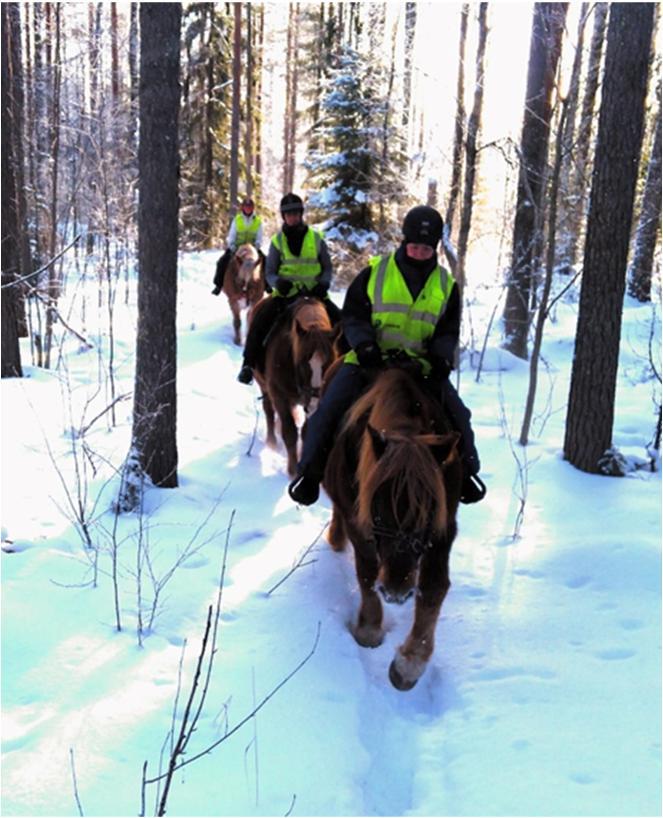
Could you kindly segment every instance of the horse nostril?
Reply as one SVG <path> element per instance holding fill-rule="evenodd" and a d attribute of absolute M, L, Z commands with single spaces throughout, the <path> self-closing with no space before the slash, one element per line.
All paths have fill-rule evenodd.
<path fill-rule="evenodd" d="M 380 582 L 376 587 L 386 602 L 390 604 L 396 604 L 400 605 L 405 603 L 409 599 L 411 598 L 414 593 L 414 588 L 409 588 L 404 591 L 396 591 L 396 592 L 386 589 L 384 585 Z"/>

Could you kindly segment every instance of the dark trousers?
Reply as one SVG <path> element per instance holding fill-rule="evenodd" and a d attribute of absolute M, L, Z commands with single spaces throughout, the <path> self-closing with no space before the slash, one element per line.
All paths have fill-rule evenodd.
<path fill-rule="evenodd" d="M 234 254 L 232 248 L 227 248 L 223 255 L 218 259 L 214 279 L 214 286 L 222 290 L 225 272 Z"/>
<path fill-rule="evenodd" d="M 305 472 L 316 479 L 321 480 L 340 423 L 345 413 L 361 394 L 368 384 L 368 377 L 362 367 L 352 364 L 344 364 L 332 380 L 316 411 L 307 419 L 306 434 L 298 469 L 300 473 Z M 463 403 L 454 386 L 445 378 L 442 382 L 430 381 L 426 384 L 429 390 L 437 399 L 441 398 L 450 422 L 461 435 L 461 457 L 468 473 L 477 474 L 480 468 L 480 463 L 471 426 L 471 413 Z"/>
<path fill-rule="evenodd" d="M 290 298 L 280 297 L 267 298 L 257 313 L 253 317 L 245 343 L 244 356 L 244 363 L 253 368 L 259 363 L 263 352 L 263 346 L 269 332 L 277 320 L 295 300 L 297 296 Z M 341 313 L 338 307 L 327 298 L 322 300 L 332 325 L 334 325 L 340 321 Z"/>

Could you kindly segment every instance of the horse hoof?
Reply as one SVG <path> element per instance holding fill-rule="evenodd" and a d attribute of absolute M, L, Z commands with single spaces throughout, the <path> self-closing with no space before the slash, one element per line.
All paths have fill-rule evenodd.
<path fill-rule="evenodd" d="M 389 679 L 393 686 L 400 691 L 405 692 L 411 690 L 417 683 L 418 679 L 410 680 L 404 678 L 398 670 L 394 659 L 392 661 L 389 668 Z"/>
<path fill-rule="evenodd" d="M 353 635 L 356 641 L 361 647 L 374 648 L 382 644 L 383 636 L 382 630 L 367 626 L 358 626 L 353 629 Z"/>

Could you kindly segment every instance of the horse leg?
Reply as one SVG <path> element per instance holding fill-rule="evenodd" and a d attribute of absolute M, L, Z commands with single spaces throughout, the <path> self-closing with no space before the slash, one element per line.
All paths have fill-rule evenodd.
<path fill-rule="evenodd" d="M 371 553 L 372 549 L 365 546 L 365 550 L 356 546 L 356 538 L 351 538 L 355 546 L 355 567 L 361 593 L 361 603 L 357 623 L 353 631 L 354 638 L 362 647 L 378 647 L 383 640 L 382 620 L 383 616 L 382 604 L 374 589 L 379 567 L 377 554 Z"/>
<path fill-rule="evenodd" d="M 239 346 L 241 346 L 241 317 L 239 300 L 231 302 L 231 308 L 233 319 L 234 339 L 234 343 Z"/>
<path fill-rule="evenodd" d="M 420 572 L 418 592 L 415 603 L 415 613 L 412 628 L 405 641 L 397 650 L 389 669 L 389 679 L 395 687 L 403 692 L 412 689 L 424 672 L 434 648 L 435 629 L 443 602 L 450 587 L 448 568 L 448 546 L 446 555 L 440 561 L 440 553 L 433 547 L 422 558 Z"/>
<path fill-rule="evenodd" d="M 346 526 L 343 518 L 336 504 L 333 504 L 332 517 L 328 534 L 328 541 L 332 549 L 337 552 L 343 551 L 347 540 Z"/>
<path fill-rule="evenodd" d="M 275 401 L 275 408 L 281 423 L 281 435 L 287 451 L 287 470 L 290 477 L 294 477 L 296 473 L 297 461 L 297 453 L 298 431 L 289 401 L 285 398 L 281 398 Z"/>
<path fill-rule="evenodd" d="M 266 443 L 271 447 L 276 447 L 275 424 L 275 414 L 273 405 L 270 397 L 266 391 L 262 391 L 262 401 L 263 409 L 266 421 L 267 429 Z"/>

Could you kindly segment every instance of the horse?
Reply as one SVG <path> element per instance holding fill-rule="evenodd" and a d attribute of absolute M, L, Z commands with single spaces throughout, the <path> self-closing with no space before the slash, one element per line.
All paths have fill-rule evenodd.
<path fill-rule="evenodd" d="M 407 370 L 393 368 L 380 371 L 374 382 L 346 413 L 327 462 L 323 484 L 334 505 L 328 538 L 333 550 L 342 551 L 348 537 L 354 548 L 356 573 L 361 593 L 360 611 L 352 634 L 360 646 L 376 647 L 383 642 L 383 610 L 378 591 L 387 602 L 402 603 L 416 592 L 413 624 L 405 642 L 398 647 L 389 669 L 389 680 L 400 691 L 412 689 L 424 672 L 434 649 L 434 631 L 449 584 L 449 554 L 457 531 L 456 516 L 462 480 L 462 467 L 458 449 L 459 435 L 445 419 L 442 407 Z"/>
<path fill-rule="evenodd" d="M 238 248 L 230 261 L 224 278 L 223 289 L 228 299 L 233 318 L 234 341 L 235 345 L 241 345 L 241 307 L 251 307 L 262 299 L 265 289 L 265 283 L 263 273 L 263 259 L 257 249 L 251 244 L 243 244 Z"/>
<path fill-rule="evenodd" d="M 275 412 L 279 417 L 281 435 L 287 451 L 287 469 L 290 476 L 294 476 L 296 471 L 299 432 L 293 412 L 296 406 L 301 405 L 307 415 L 313 414 L 318 405 L 323 376 L 337 354 L 335 345 L 339 329 L 332 326 L 324 305 L 320 300 L 309 297 L 300 297 L 277 322 L 267 338 L 264 361 L 259 362 L 254 371 L 255 377 L 261 391 L 263 408 L 267 425 L 267 444 L 276 447 Z M 262 301 L 252 309 L 251 317 L 262 307 Z"/>

